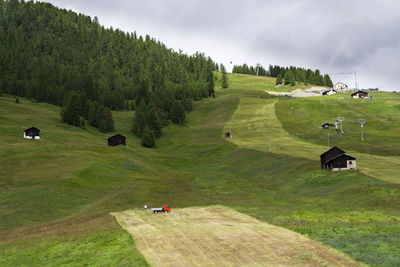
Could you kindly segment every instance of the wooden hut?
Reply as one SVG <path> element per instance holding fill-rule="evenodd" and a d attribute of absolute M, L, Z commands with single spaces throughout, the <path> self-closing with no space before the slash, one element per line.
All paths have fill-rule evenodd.
<path fill-rule="evenodd" d="M 40 129 L 39 129 L 35 127 L 30 127 L 32 128 L 27 129 L 24 131 L 24 135 L 23 135 L 25 139 L 38 139 L 36 140 L 40 139 Z"/>
<path fill-rule="evenodd" d="M 328 130 L 331 128 L 329 127 L 334 127 L 335 125 L 330 123 L 326 123 L 322 125 L 321 125 L 323 130 Z"/>
<path fill-rule="evenodd" d="M 369 94 L 366 92 L 362 91 L 358 91 L 352 94 L 351 95 L 352 98 L 362 98 L 360 99 L 370 98 Z"/>
<path fill-rule="evenodd" d="M 126 145 L 126 137 L 120 134 L 118 134 L 108 138 L 108 146 L 113 146 Z"/>
<path fill-rule="evenodd" d="M 226 132 L 225 134 L 225 138 L 233 138 L 233 134 L 232 136 L 231 132 Z"/>
<path fill-rule="evenodd" d="M 321 168 L 333 171 L 350 170 L 356 170 L 357 166 L 356 162 L 356 158 L 353 157 L 345 154 L 345 151 L 344 151 L 337 147 L 334 147 L 324 153 L 320 156 L 321 164 Z"/>

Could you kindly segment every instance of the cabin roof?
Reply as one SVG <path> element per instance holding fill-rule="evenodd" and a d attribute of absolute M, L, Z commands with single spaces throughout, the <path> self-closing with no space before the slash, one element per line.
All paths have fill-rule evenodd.
<path fill-rule="evenodd" d="M 366 94 L 368 95 L 368 92 L 365 92 L 360 90 L 351 94 L 354 95 L 361 93 L 364 94 Z"/>
<path fill-rule="evenodd" d="M 126 139 L 126 137 L 120 134 L 116 134 L 116 135 L 109 137 L 108 140 L 115 139 L 113 138 L 121 137 L 125 139 Z"/>
<path fill-rule="evenodd" d="M 334 147 L 330 149 L 324 153 L 319 156 L 322 157 L 326 155 L 328 153 L 334 150 L 338 150 L 339 153 L 341 153 L 341 155 L 345 153 L 346 152 L 341 149 L 335 146 L 336 147 Z"/>
<path fill-rule="evenodd" d="M 346 154 L 341 154 L 343 155 L 339 155 L 327 161 L 326 164 L 333 161 L 343 157 L 345 157 L 349 160 L 355 160 L 357 159 L 353 157 Z"/>
<path fill-rule="evenodd" d="M 39 131 L 41 130 L 35 127 L 32 127 L 27 129 L 26 128 L 25 132 L 32 130 Z"/>

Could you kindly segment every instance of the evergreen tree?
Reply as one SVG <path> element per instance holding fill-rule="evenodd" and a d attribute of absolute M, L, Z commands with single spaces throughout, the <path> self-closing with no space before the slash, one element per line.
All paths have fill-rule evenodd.
<path fill-rule="evenodd" d="M 286 72 L 284 76 L 284 83 L 285 85 L 289 85 L 291 82 L 291 72 Z"/>
<path fill-rule="evenodd" d="M 213 73 L 211 69 L 209 69 L 207 75 L 207 80 L 208 96 L 211 97 L 215 98 L 215 91 L 214 87 L 215 85 L 214 81 L 214 77 Z"/>
<path fill-rule="evenodd" d="M 221 85 L 222 83 L 222 88 L 228 88 L 229 84 L 228 86 L 228 79 L 225 66 L 222 63 L 220 68 L 222 73 Z"/>
<path fill-rule="evenodd" d="M 185 110 L 181 102 L 179 101 L 175 101 L 171 111 L 171 119 L 173 123 L 183 125 L 186 121 L 186 117 Z"/>
<path fill-rule="evenodd" d="M 187 112 L 191 112 L 193 109 L 193 104 L 191 99 L 189 98 L 185 98 L 182 100 L 182 104 Z"/>
<path fill-rule="evenodd" d="M 281 74 L 279 74 L 276 79 L 276 85 L 279 85 L 283 83 L 283 79 Z"/>
<path fill-rule="evenodd" d="M 155 136 L 153 132 L 150 128 L 146 126 L 143 130 L 142 146 L 146 147 L 151 148 L 155 147 Z"/>
<path fill-rule="evenodd" d="M 333 83 L 329 75 L 327 74 L 325 74 L 324 77 L 324 86 L 326 86 L 330 88 L 333 88 Z"/>
<path fill-rule="evenodd" d="M 136 109 L 134 119 L 132 130 L 132 133 L 138 137 L 141 138 L 143 137 L 143 131 L 144 129 L 147 125 L 148 115 L 147 110 L 148 108 L 146 102 L 143 100 L 142 99 Z"/>
<path fill-rule="evenodd" d="M 305 70 L 303 69 L 299 69 L 297 73 L 297 81 L 300 82 L 304 83 L 305 81 Z"/>
<path fill-rule="evenodd" d="M 62 109 L 61 114 L 62 120 L 67 123 L 75 126 L 79 127 L 81 123 L 80 114 L 81 113 L 80 108 L 81 108 L 80 104 L 80 97 L 78 93 L 74 91 L 72 91 L 68 96 Z"/>
<path fill-rule="evenodd" d="M 150 109 L 148 113 L 148 116 L 147 125 L 150 130 L 152 130 L 153 134 L 154 134 L 155 138 L 160 138 L 162 134 L 162 125 L 159 117 L 156 111 L 153 107 L 150 107 Z"/>
<path fill-rule="evenodd" d="M 102 112 L 102 116 L 101 121 L 99 127 L 100 131 L 105 132 L 110 132 L 114 130 L 114 123 L 111 111 L 109 108 L 103 108 Z"/>
<path fill-rule="evenodd" d="M 290 84 L 292 86 L 296 85 L 295 84 L 295 79 L 294 75 L 292 71 L 287 71 L 285 74 L 284 83 L 285 85 L 289 85 Z"/>
<path fill-rule="evenodd" d="M 96 101 L 92 102 L 93 101 L 89 101 L 88 103 L 86 119 L 88 120 L 90 125 L 95 127 L 99 127 L 102 118 L 103 110 L 102 106 Z"/>
<path fill-rule="evenodd" d="M 315 70 L 314 75 L 314 82 L 316 85 L 323 86 L 324 84 L 324 80 L 322 75 L 321 75 L 319 70 L 317 70 L 319 69 Z"/>

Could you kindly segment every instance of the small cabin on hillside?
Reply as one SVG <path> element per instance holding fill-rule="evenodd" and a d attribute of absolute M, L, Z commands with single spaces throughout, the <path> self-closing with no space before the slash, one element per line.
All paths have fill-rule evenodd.
<path fill-rule="evenodd" d="M 321 164 L 321 168 L 324 169 L 333 171 L 350 170 L 355 170 L 357 169 L 356 158 L 353 157 L 345 154 L 345 151 L 344 151 L 337 147 L 332 148 L 321 155 L 320 156 Z"/>
<path fill-rule="evenodd" d="M 351 95 L 352 98 L 358 98 L 365 99 L 370 98 L 369 94 L 366 92 L 362 91 L 358 91 L 352 94 Z"/>
<path fill-rule="evenodd" d="M 326 123 L 322 125 L 322 129 L 324 130 L 328 130 L 331 128 L 329 127 L 334 127 L 335 125 L 330 123 Z"/>
<path fill-rule="evenodd" d="M 108 139 L 108 146 L 113 146 L 126 145 L 126 137 L 120 134 L 118 134 L 113 136 L 109 138 Z"/>
<path fill-rule="evenodd" d="M 333 89 L 329 89 L 331 90 L 324 91 L 320 94 L 322 95 L 332 95 L 337 94 L 337 91 Z"/>
<path fill-rule="evenodd" d="M 225 138 L 233 138 L 233 134 L 232 136 L 231 132 L 226 132 L 225 134 Z"/>
<path fill-rule="evenodd" d="M 339 82 L 340 83 L 336 83 L 333 88 L 335 91 L 344 91 L 348 90 L 348 86 L 346 84 Z"/>
<path fill-rule="evenodd" d="M 24 131 L 24 135 L 23 135 L 25 139 L 31 139 L 36 140 L 34 139 L 39 140 L 40 138 L 40 131 L 39 129 L 35 127 L 30 127 L 32 128 L 27 129 Z"/>

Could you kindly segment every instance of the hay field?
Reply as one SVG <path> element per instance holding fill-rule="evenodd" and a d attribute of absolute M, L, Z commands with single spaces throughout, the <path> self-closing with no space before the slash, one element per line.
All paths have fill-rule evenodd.
<path fill-rule="evenodd" d="M 156 266 L 359 266 L 360 264 L 337 251 L 301 235 L 286 229 L 268 224 L 229 208 L 221 206 L 210 206 L 206 207 L 195 207 L 180 209 L 175 209 L 169 214 L 154 214 L 149 211 L 134 210 L 112 213 L 120 225 L 132 235 L 139 249 L 151 265 Z"/>

